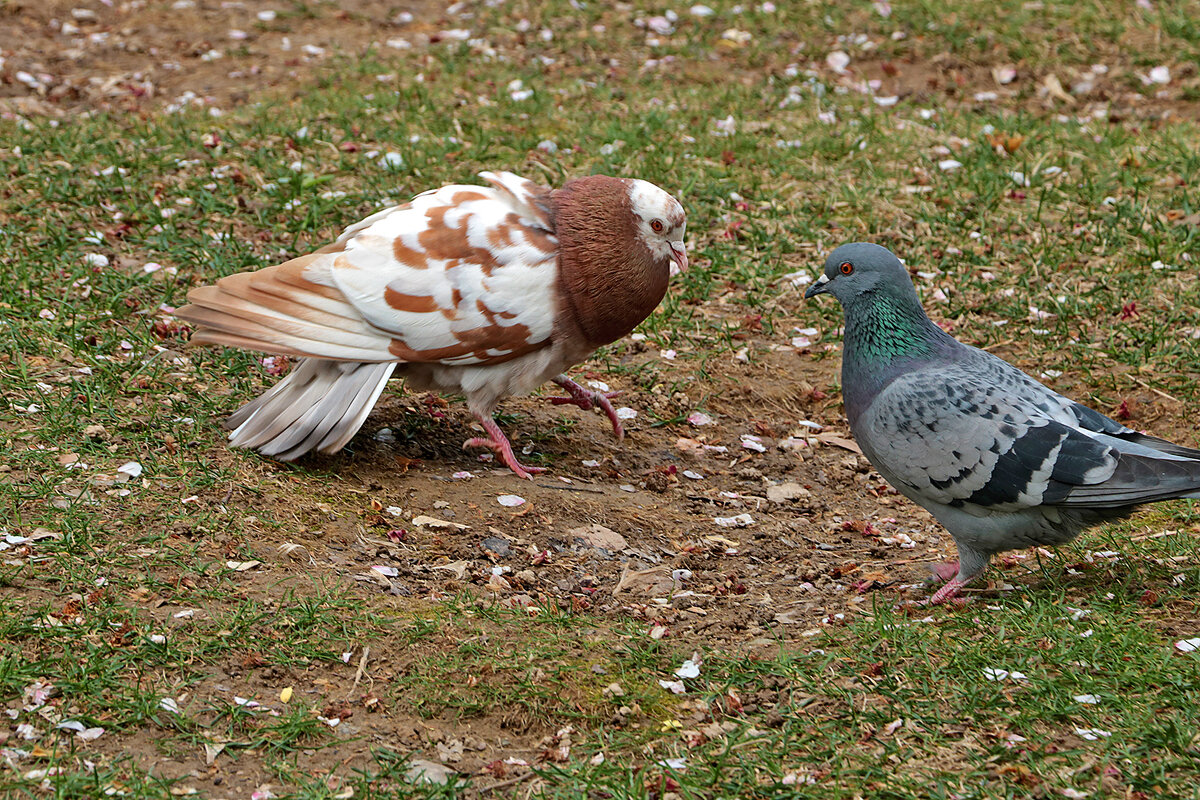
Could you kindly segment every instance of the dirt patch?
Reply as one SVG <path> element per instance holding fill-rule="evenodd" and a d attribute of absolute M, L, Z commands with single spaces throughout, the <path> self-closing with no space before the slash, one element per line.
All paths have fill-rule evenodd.
<path fill-rule="evenodd" d="M 386 51 L 438 40 L 441 29 L 453 27 L 444 18 L 445 4 L 418 0 L 397 3 L 378 0 L 298 5 L 180 0 L 169 2 L 32 2 L 17 0 L 0 6 L 0 111 L 56 115 L 82 108 L 131 112 L 196 105 L 221 111 L 271 96 L 284 100 L 321 79 L 327 63 L 338 56 L 358 57 L 371 48 Z"/>
<path fill-rule="evenodd" d="M 253 102 L 282 102 L 335 75 L 338 57 L 358 59 L 373 53 L 383 58 L 468 38 L 474 10 L 468 5 L 414 0 L 352 0 L 337 3 L 279 4 L 190 0 L 106 2 L 10 0 L 0 6 L 0 113 L 58 117 L 70 111 L 97 110 L 143 113 L 162 108 L 204 107 L 216 114 Z M 1188 61 L 1176 66 L 1172 86 L 1142 92 L 1147 70 L 1133 67 L 1130 57 L 1151 33 L 1133 30 L 1122 41 L 1092 43 L 1105 52 L 1102 65 L 1061 65 L 1057 72 L 1037 63 L 1008 63 L 988 49 L 968 58 L 947 52 L 921 56 L 923 45 L 913 44 L 914 52 L 892 59 L 857 53 L 844 73 L 833 74 L 819 58 L 813 63 L 827 69 L 828 78 L 852 90 L 888 99 L 961 103 L 985 112 L 1018 106 L 1042 113 L 1097 114 L 1113 122 L 1128 117 L 1197 119 L 1200 105 L 1186 98 L 1200 88 L 1200 71 Z M 728 70 L 699 60 L 688 73 L 688 81 L 729 80 Z M 870 30 L 869 11 L 854 15 L 854 23 Z M 406 64 L 424 63 L 428 54 L 406 57 Z M 520 35 L 505 45 L 521 50 Z"/>

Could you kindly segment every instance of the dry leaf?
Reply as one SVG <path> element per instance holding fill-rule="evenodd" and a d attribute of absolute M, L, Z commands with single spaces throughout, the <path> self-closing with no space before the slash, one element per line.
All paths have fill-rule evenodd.
<path fill-rule="evenodd" d="M 439 570 L 445 570 L 453 572 L 457 580 L 462 580 L 466 577 L 468 570 L 468 562 L 464 560 L 460 560 L 454 562 L 433 566 L 432 569 Z"/>
<path fill-rule="evenodd" d="M 219 754 L 224 750 L 226 745 L 223 743 L 216 743 L 204 742 L 205 761 L 206 765 L 212 765 Z"/>
<path fill-rule="evenodd" d="M 468 525 L 462 524 L 422 515 L 412 519 L 412 524 L 418 526 L 436 529 L 452 529 L 463 530 L 470 529 Z"/>
<path fill-rule="evenodd" d="M 644 594 L 653 595 L 664 594 L 674 588 L 674 583 L 671 577 L 669 567 L 659 566 L 643 570 L 631 570 L 626 566 L 617 585 L 613 590 L 614 596 L 624 590 L 636 591 Z"/>
<path fill-rule="evenodd" d="M 822 432 L 817 434 L 815 438 L 822 443 L 828 445 L 842 448 L 862 456 L 862 451 L 854 441 L 830 432 Z"/>

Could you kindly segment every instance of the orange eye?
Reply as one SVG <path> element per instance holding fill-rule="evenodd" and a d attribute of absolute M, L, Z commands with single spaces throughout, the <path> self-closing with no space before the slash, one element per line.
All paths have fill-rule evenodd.
<path fill-rule="evenodd" d="M 844 275 L 850 275 L 854 270 L 853 264 L 847 261 L 848 262 L 842 262 L 839 267 L 840 272 Z"/>
<path fill-rule="evenodd" d="M 661 233 L 664 229 L 664 224 L 660 219 L 655 219 L 651 221 L 650 226 L 655 233 Z"/>

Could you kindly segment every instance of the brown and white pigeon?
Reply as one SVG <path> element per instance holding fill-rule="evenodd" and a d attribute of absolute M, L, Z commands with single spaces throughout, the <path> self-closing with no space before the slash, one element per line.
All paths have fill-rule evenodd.
<path fill-rule="evenodd" d="M 569 394 L 551 401 L 604 409 L 619 440 L 625 433 L 606 393 L 588 390 L 564 374 L 603 345 L 625 336 L 654 310 L 664 296 L 672 270 L 687 268 L 684 209 L 674 197 L 648 181 L 595 175 L 571 180 L 555 191 L 508 172 L 482 172 L 486 185 L 449 185 L 420 194 L 407 204 L 385 209 L 347 228 L 334 243 L 279 265 L 233 275 L 191 291 L 178 316 L 196 326 L 192 343 L 212 343 L 302 358 L 293 372 L 226 420 L 232 446 L 250 448 L 285 461 L 313 450 L 331 454 L 344 446 L 360 428 L 391 376 L 402 376 L 412 389 L 461 392 L 489 437 L 468 439 L 463 447 L 489 447 L 521 478 L 543 469 L 522 466 L 492 415 L 502 396 L 527 394 L 549 379 Z"/>

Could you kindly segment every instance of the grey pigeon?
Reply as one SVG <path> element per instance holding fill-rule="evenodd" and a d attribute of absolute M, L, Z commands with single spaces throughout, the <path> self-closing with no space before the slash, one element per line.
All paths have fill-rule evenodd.
<path fill-rule="evenodd" d="M 905 267 L 889 250 L 871 243 L 851 243 L 835 249 L 826 260 L 824 272 L 806 291 L 805 298 L 831 292 L 841 303 L 845 317 L 842 386 L 845 411 L 857 443 L 879 473 L 906 497 L 926 508 L 954 536 L 960 560 L 938 573 L 950 579 L 931 597 L 930 603 L 944 603 L 983 572 L 993 554 L 1016 548 L 1065 543 L 1093 524 L 1126 517 L 1140 504 L 1175 498 L 1200 498 L 1200 450 L 1180 446 L 1130 429 L 1104 415 L 1060 395 L 998 357 L 955 340 L 926 316 Z"/>

